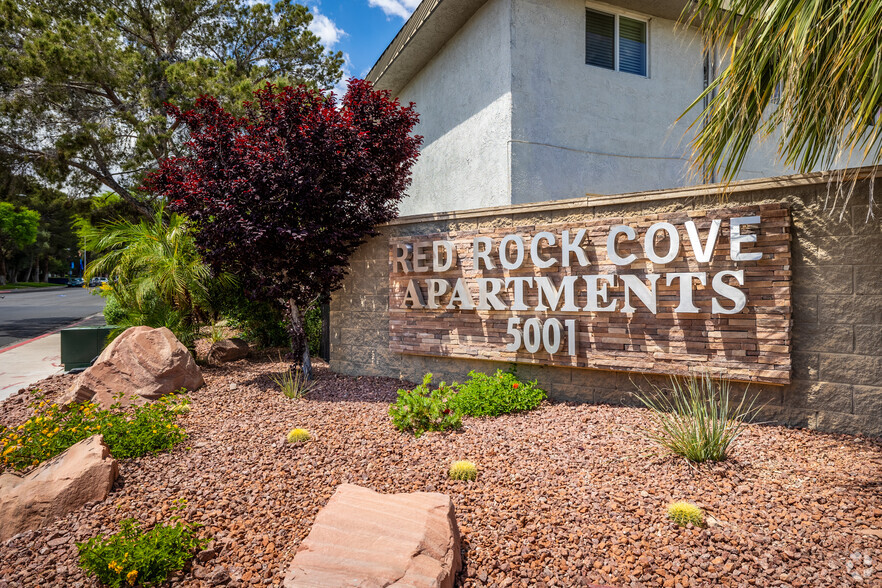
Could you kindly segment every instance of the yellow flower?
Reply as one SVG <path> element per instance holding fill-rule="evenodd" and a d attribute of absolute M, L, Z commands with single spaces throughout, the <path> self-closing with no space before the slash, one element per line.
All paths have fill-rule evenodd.
<path fill-rule="evenodd" d="M 121 572 L 122 571 L 122 567 L 114 560 L 115 561 L 111 561 L 108 565 L 108 569 L 117 573 Z"/>
<path fill-rule="evenodd" d="M 129 585 L 134 585 L 137 578 L 138 573 L 137 570 L 132 570 L 127 574 L 126 578 Z"/>

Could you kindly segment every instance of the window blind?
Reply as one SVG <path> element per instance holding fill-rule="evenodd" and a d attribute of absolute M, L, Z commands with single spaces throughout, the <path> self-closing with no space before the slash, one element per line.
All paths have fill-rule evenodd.
<path fill-rule="evenodd" d="M 645 76 L 647 63 L 646 38 L 646 22 L 619 16 L 619 70 L 622 71 Z"/>
<path fill-rule="evenodd" d="M 615 16 L 588 9 L 586 9 L 586 63 L 592 65 L 611 69 L 615 69 L 615 51 L 614 47 L 615 37 Z"/>

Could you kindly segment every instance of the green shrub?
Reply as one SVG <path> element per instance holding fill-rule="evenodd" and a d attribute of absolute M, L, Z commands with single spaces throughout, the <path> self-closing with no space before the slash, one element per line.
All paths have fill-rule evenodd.
<path fill-rule="evenodd" d="M 103 427 L 100 432 L 104 435 L 105 442 L 115 458 L 121 459 L 168 451 L 176 445 L 186 439 L 186 434 L 176 423 L 176 417 L 181 411 L 181 405 L 172 394 L 149 404 L 135 407 L 131 414 L 120 411 L 110 415 L 107 426 Z"/>
<path fill-rule="evenodd" d="M 107 325 L 116 325 L 123 322 L 126 315 L 126 312 L 116 295 L 110 294 L 105 296 L 106 302 L 103 311 L 104 318 Z"/>
<path fill-rule="evenodd" d="M 240 332 L 242 337 L 264 348 L 277 347 L 285 347 L 290 345 L 289 326 L 287 311 L 281 306 L 249 299 L 241 286 L 235 285 L 214 284 L 209 287 L 209 293 L 212 304 L 227 321 L 228 326 Z M 320 348 L 322 325 L 320 306 L 315 305 L 303 312 L 303 323 L 311 355 L 317 356 Z"/>
<path fill-rule="evenodd" d="M 704 526 L 704 513 L 697 505 L 684 501 L 679 501 L 669 505 L 667 512 L 670 519 L 680 526 L 685 526 L 690 523 L 694 526 L 699 527 Z"/>
<path fill-rule="evenodd" d="M 473 462 L 465 460 L 453 462 L 448 473 L 450 479 L 470 481 L 477 479 L 477 467 Z"/>
<path fill-rule="evenodd" d="M 458 391 L 451 401 L 453 407 L 459 410 L 461 414 L 472 416 L 495 416 L 508 413 L 533 410 L 546 398 L 546 393 L 536 385 L 536 381 L 528 382 L 519 381 L 515 374 L 498 370 L 493 376 L 474 371 L 469 372 L 470 379 L 458 387 Z"/>
<path fill-rule="evenodd" d="M 220 284 L 210 284 L 209 289 L 209 294 L 213 307 L 227 320 L 228 326 L 240 332 L 243 338 L 253 342 L 262 347 L 281 347 L 290 345 L 290 340 L 287 328 L 287 319 L 282 309 L 278 306 L 263 302 L 259 302 L 248 299 L 242 287 L 237 284 L 230 285 Z"/>
<path fill-rule="evenodd" d="M 389 412 L 395 427 L 401 431 L 412 431 L 417 438 L 427 431 L 439 431 L 447 429 L 458 429 L 461 425 L 461 417 L 459 411 L 451 406 L 451 399 L 454 394 L 454 390 L 442 381 L 436 390 L 431 390 L 430 385 L 433 377 L 431 373 L 425 375 L 422 384 L 411 390 L 398 389 L 398 398 L 395 403 L 390 406 Z"/>
<path fill-rule="evenodd" d="M 102 434 L 111 453 L 118 459 L 133 457 L 170 450 L 174 445 L 186 439 L 186 434 L 175 422 L 176 415 L 186 403 L 174 395 L 168 395 L 153 403 L 137 407 L 129 412 L 115 405 L 109 410 L 101 409 L 99 405 L 92 403 L 76 404 L 65 410 L 57 405 L 41 400 L 35 406 L 35 415 L 16 428 L 0 427 L 0 469 L 7 467 L 20 470 L 39 463 L 60 453 L 76 443 L 96 434 Z"/>
<path fill-rule="evenodd" d="M 145 533 L 134 519 L 126 519 L 121 522 L 121 532 L 110 536 L 98 535 L 87 542 L 77 543 L 81 567 L 95 574 L 102 584 L 116 588 L 128 585 L 154 586 L 165 582 L 171 573 L 182 569 L 186 564 L 208 541 L 195 536 L 196 525 L 179 522 L 170 525 L 158 524 Z"/>
<path fill-rule="evenodd" d="M 194 323 L 189 312 L 174 308 L 160 298 L 154 293 L 147 293 L 137 297 L 130 293 L 123 293 L 122 286 L 115 286 L 111 292 L 102 294 L 108 300 L 107 305 L 112 305 L 109 314 L 105 309 L 105 319 L 107 323 L 117 327 L 111 334 L 110 339 L 114 338 L 129 328 L 135 326 L 148 326 L 154 328 L 164 327 L 169 329 L 182 344 L 189 349 L 193 348 L 199 329 L 198 324 Z"/>
<path fill-rule="evenodd" d="M 306 430 L 301 428 L 296 428 L 287 433 L 286 440 L 290 443 L 296 443 L 309 441 L 311 437 L 310 433 Z"/>
<path fill-rule="evenodd" d="M 652 441 L 693 462 L 721 461 L 726 459 L 730 445 L 743 433 L 745 425 L 755 416 L 759 408 L 754 406 L 756 401 L 755 397 L 749 401 L 746 392 L 736 406 L 732 403 L 730 383 L 721 378 L 715 381 L 709 373 L 698 376 L 681 379 L 671 377 L 671 390 L 664 390 L 654 385 L 649 392 L 637 391 L 635 395 L 650 411 L 650 425 L 643 433 Z"/>

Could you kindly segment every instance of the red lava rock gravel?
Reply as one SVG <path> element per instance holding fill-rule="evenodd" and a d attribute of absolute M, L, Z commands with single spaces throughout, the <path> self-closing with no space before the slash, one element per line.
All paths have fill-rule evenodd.
<path fill-rule="evenodd" d="M 170 453 L 121 461 L 121 475 L 107 501 L 92 504 L 36 532 L 28 532 L 0 545 L 0 586 L 96 586 L 78 566 L 74 542 L 117 531 L 120 519 L 134 516 L 147 526 L 171 518 L 173 501 L 185 498 L 184 519 L 203 524 L 202 534 L 215 540 L 187 571 L 172 578 L 172 586 L 277 586 L 316 515 L 340 482 L 357 483 L 381 492 L 441 491 L 452 496 L 463 538 L 464 569 L 458 578 L 461 586 L 823 586 L 882 586 L 882 470 L 882 443 L 875 439 L 751 425 L 727 463 L 696 467 L 660 452 L 638 434 L 646 412 L 631 408 L 566 404 L 544 405 L 534 413 L 483 420 L 465 418 L 463 431 L 413 437 L 394 430 L 386 413 L 400 383 L 395 379 L 341 377 L 318 365 L 316 390 L 305 401 L 288 401 L 266 376 L 283 368 L 277 361 L 254 359 L 204 369 L 207 386 L 192 394 L 192 411 L 179 419 L 191 438 Z M 664 508 L 677 498 L 695 501 L 713 518 L 708 529 L 678 528 L 667 521 Z M 480 467 L 476 483 L 448 481 L 445 471 L 455 459 L 470 459 Z M 27 417 L 22 394 L 0 405 L 1 420 L 11 424 Z M 294 446 L 284 443 L 285 434 L 294 426 L 309 429 L 314 441 Z M 42 383 L 52 396 L 70 383 L 66 375 Z"/>

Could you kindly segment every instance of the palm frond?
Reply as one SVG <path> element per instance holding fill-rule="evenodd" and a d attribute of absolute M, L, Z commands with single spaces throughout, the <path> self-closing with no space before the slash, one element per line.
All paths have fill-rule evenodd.
<path fill-rule="evenodd" d="M 717 43 L 724 39 L 728 64 L 719 76 L 683 115 L 702 109 L 690 127 L 696 133 L 693 142 L 693 166 L 698 173 L 718 173 L 724 181 L 735 179 L 753 142 L 778 134 L 777 149 L 781 161 L 804 172 L 860 163 L 879 163 L 882 156 L 882 48 L 882 0 L 820 0 L 796 2 L 791 0 L 698 0 L 691 4 L 687 21 L 700 28 L 705 38 Z"/>

